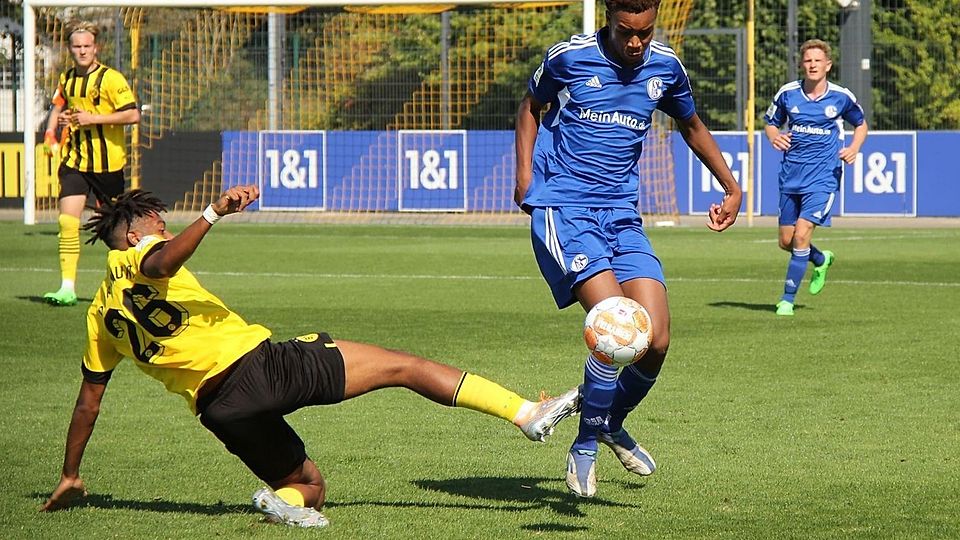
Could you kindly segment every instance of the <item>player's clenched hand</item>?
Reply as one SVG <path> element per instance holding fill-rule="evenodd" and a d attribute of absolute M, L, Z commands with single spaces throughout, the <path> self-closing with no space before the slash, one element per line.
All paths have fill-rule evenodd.
<path fill-rule="evenodd" d="M 82 479 L 78 477 L 74 478 L 62 477 L 57 487 L 49 498 L 39 510 L 43 512 L 59 510 L 68 506 L 74 501 L 87 495 Z"/>
<path fill-rule="evenodd" d="M 258 199 L 260 194 L 259 189 L 256 185 L 234 186 L 224 192 L 219 199 L 212 204 L 214 210 L 218 215 L 223 216 L 243 211 L 247 206 Z"/>
<path fill-rule="evenodd" d="M 741 205 L 742 197 L 742 192 L 738 191 L 725 196 L 721 204 L 712 203 L 708 214 L 709 220 L 707 224 L 708 228 L 717 232 L 723 231 L 731 226 L 736 220 Z"/>
<path fill-rule="evenodd" d="M 855 163 L 858 152 L 854 150 L 850 147 L 845 147 L 840 149 L 839 155 L 840 159 L 846 163 L 851 165 Z"/>
<path fill-rule="evenodd" d="M 778 150 L 785 151 L 789 149 L 791 145 L 791 132 L 780 132 L 776 137 L 770 139 L 772 146 Z"/>

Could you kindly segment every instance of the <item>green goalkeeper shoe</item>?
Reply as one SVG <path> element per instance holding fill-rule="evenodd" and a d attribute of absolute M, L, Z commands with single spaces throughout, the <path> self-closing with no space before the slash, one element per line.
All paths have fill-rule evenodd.
<path fill-rule="evenodd" d="M 76 305 L 78 301 L 77 295 L 73 290 L 65 289 L 61 289 L 55 292 L 46 293 L 43 298 L 49 304 L 57 306 L 69 306 Z"/>
<path fill-rule="evenodd" d="M 824 260 L 824 264 L 814 267 L 809 286 L 809 291 L 811 295 L 815 295 L 821 292 L 825 284 L 828 268 L 833 264 L 835 257 L 834 252 L 827 250 L 823 250 Z"/>
<path fill-rule="evenodd" d="M 776 314 L 779 316 L 794 316 L 794 304 L 785 300 L 782 300 L 776 304 Z"/>

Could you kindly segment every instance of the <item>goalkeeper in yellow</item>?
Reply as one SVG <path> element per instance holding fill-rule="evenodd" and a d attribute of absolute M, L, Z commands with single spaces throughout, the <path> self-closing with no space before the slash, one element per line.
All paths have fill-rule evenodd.
<path fill-rule="evenodd" d="M 136 189 L 99 208 L 84 227 L 109 246 L 106 275 L 87 313 L 88 345 L 81 364 L 83 378 L 67 435 L 65 455 L 60 482 L 41 510 L 58 510 L 86 492 L 79 471 L 84 450 L 91 436 L 110 374 L 124 356 L 131 358 L 142 371 L 162 382 L 169 391 L 182 395 L 203 424 L 267 486 L 254 493 L 253 504 L 270 521 L 303 527 L 323 527 L 329 523 L 319 511 L 325 500 L 325 480 L 315 464 L 307 456 L 303 442 L 283 416 L 305 406 L 337 403 L 383 387 L 405 387 L 437 403 L 480 411 L 515 423 L 530 440 L 543 441 L 559 421 L 579 411 L 579 391 L 575 388 L 558 397 L 531 402 L 493 382 L 445 364 L 372 345 L 331 339 L 326 333 L 313 333 L 283 342 L 273 342 L 268 328 L 248 323 L 200 285 L 194 275 L 183 266 L 220 217 L 241 211 L 260 196 L 257 186 L 231 187 L 198 218 L 178 235 L 169 233 L 162 215 L 164 204 L 150 193 Z"/>
<path fill-rule="evenodd" d="M 86 21 L 75 21 L 68 25 L 67 37 L 74 66 L 61 74 L 44 136 L 44 148 L 49 157 L 58 152 L 60 163 L 58 170 L 59 187 L 58 248 L 61 276 L 60 289 L 44 294 L 44 301 L 56 306 L 70 306 L 78 303 L 75 288 L 80 250 L 80 220 L 88 195 L 92 194 L 102 204 L 118 196 L 125 187 L 124 168 L 127 158 L 124 126 L 140 122 L 140 114 L 133 91 L 121 73 L 100 63 L 98 59 L 98 26 Z M 55 133 L 59 129 L 66 134 L 58 143 Z"/>

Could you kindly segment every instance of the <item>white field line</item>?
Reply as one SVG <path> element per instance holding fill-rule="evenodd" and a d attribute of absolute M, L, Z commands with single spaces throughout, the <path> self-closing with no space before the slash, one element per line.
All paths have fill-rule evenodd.
<path fill-rule="evenodd" d="M 195 275 L 217 277 L 295 278 L 340 279 L 409 280 L 452 280 L 475 281 L 542 281 L 538 276 L 459 275 L 425 274 L 372 274 L 348 273 L 277 272 L 192 271 Z M 852 280 L 830 279 L 831 284 L 879 286 L 902 286 L 960 288 L 960 282 L 934 282 L 895 280 Z M 667 277 L 667 283 L 781 283 L 782 279 L 738 278 L 701 278 Z M 26 268 L 0 267 L 0 273 L 20 273 L 24 272 L 35 273 L 58 273 L 60 269 L 46 268 Z M 79 272 L 93 274 L 104 274 L 105 270 L 80 269 Z"/>
<path fill-rule="evenodd" d="M 956 234 L 940 233 L 920 233 L 916 234 L 882 235 L 856 236 L 816 236 L 813 243 L 820 244 L 836 241 L 881 241 L 911 239 L 941 239 L 946 238 L 955 239 L 960 235 Z M 774 237 L 767 239 L 752 240 L 751 243 L 777 243 L 778 239 Z"/>

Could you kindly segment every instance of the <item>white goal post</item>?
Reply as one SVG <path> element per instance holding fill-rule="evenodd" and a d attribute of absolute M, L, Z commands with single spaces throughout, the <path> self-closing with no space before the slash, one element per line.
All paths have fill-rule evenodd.
<path fill-rule="evenodd" d="M 130 5 L 129 0 L 23 0 L 24 78 L 23 135 L 25 171 L 24 212 L 24 223 L 30 225 L 36 224 L 36 163 L 33 150 L 36 144 L 37 123 L 36 82 L 36 13 L 34 8 L 45 7 L 121 7 Z M 422 5 L 428 3 L 424 0 L 137 0 L 137 7 L 191 8 L 272 6 L 276 7 L 406 5 Z M 592 33 L 596 28 L 596 0 L 581 0 L 583 7 L 583 33 Z M 444 0 L 444 3 L 463 5 L 480 5 L 497 3 L 490 0 Z M 512 3 L 542 4 L 543 0 L 511 0 Z"/>

